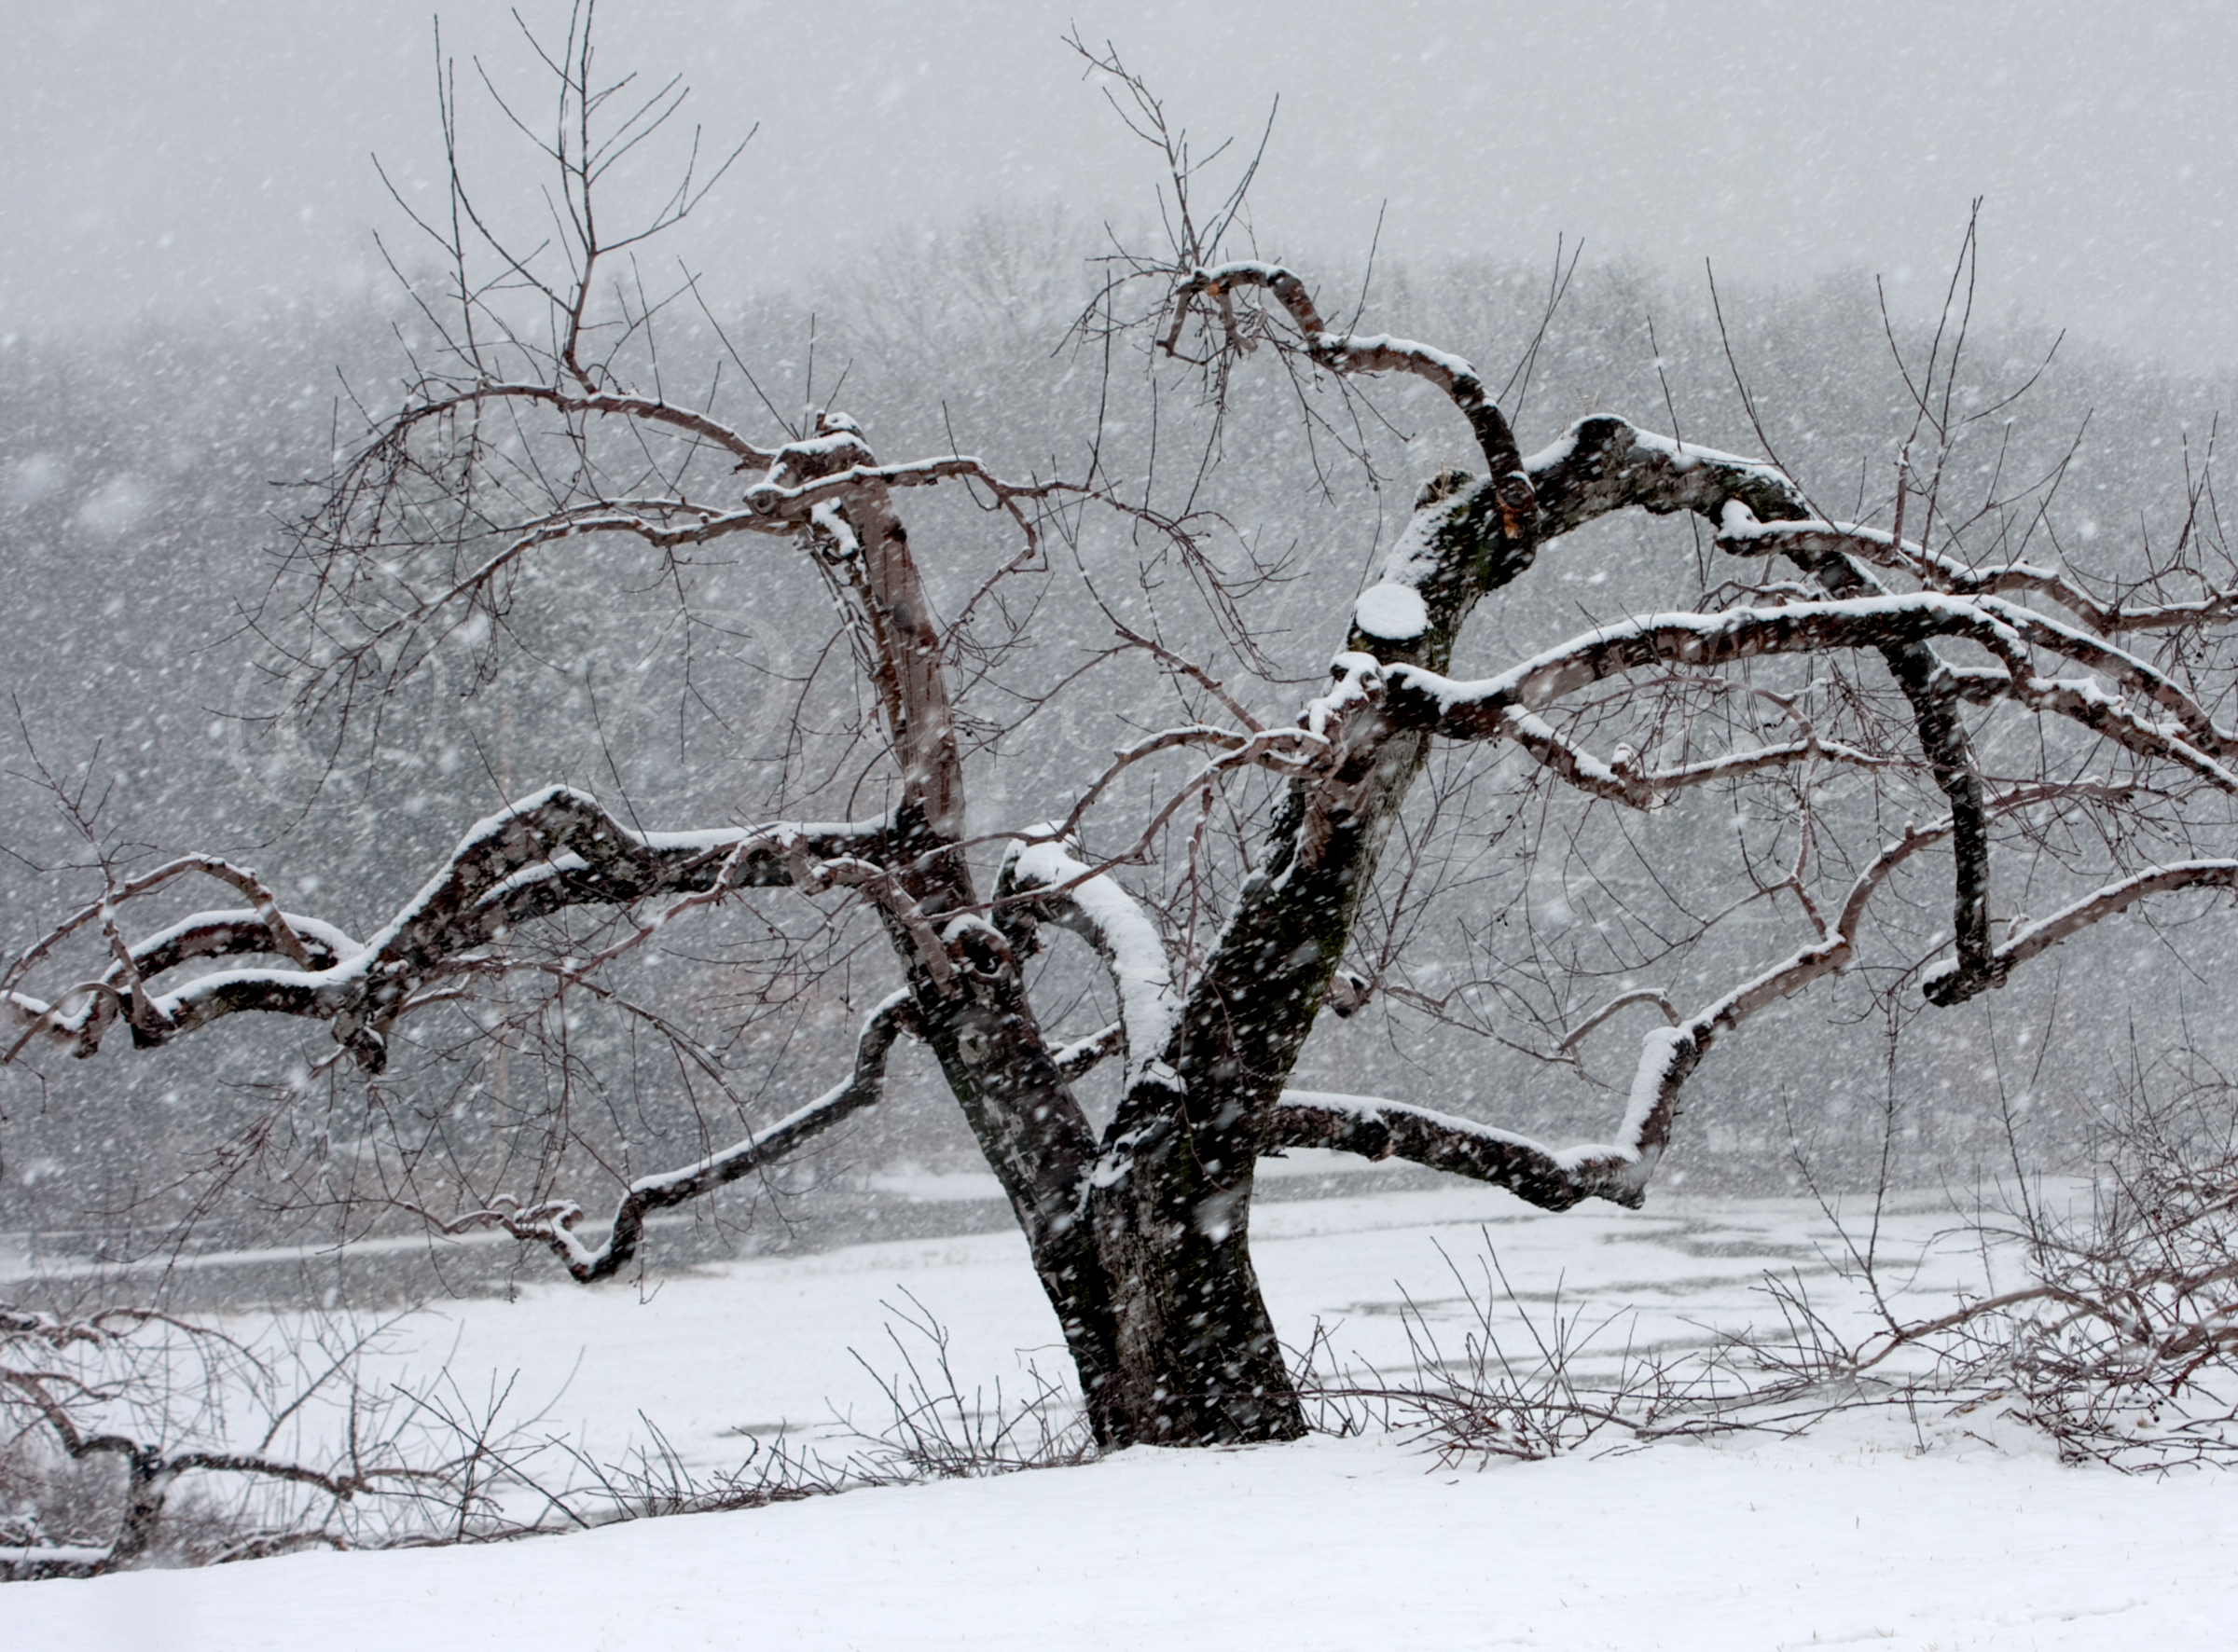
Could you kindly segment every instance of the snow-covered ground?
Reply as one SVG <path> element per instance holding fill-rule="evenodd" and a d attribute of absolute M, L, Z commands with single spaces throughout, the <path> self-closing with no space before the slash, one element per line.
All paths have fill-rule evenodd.
<path fill-rule="evenodd" d="M 1132 1452 L 1087 1467 L 892 1489 L 484 1548 L 297 1556 L 216 1569 L 10 1586 L 0 1599 L 0 1644 L 11 1648 L 392 1648 L 428 1645 L 1083 1647 L 1766 1647 L 1866 1641 L 1917 1648 L 2217 1645 L 2238 1634 L 2238 1486 L 2211 1471 L 2152 1479 L 2061 1466 L 2038 1439 L 1982 1411 L 1957 1418 L 1899 1411 L 1836 1419 L 1800 1439 L 1756 1436 L 1456 1472 L 1388 1436 L 1237 1452 Z M 383 1358 L 400 1378 L 447 1360 L 466 1393 L 518 1372 L 514 1403 L 611 1458 L 650 1420 L 699 1468 L 736 1462 L 747 1434 L 835 1439 L 837 1417 L 875 1430 L 890 1414 L 877 1381 L 900 1364 L 886 1330 L 905 1290 L 947 1327 L 960 1378 L 1016 1391 L 1027 1362 L 1059 1372 L 1066 1362 L 1015 1237 L 887 1243 L 711 1267 L 650 1289 L 539 1287 L 514 1301 L 453 1302 L 413 1321 Z M 1575 1309 L 1605 1350 L 1684 1347 L 1770 1314 L 1757 1288 L 1766 1266 L 1799 1269 L 1830 1301 L 1839 1290 L 1817 1257 L 1826 1224 L 1803 1202 L 1666 1201 L 1641 1214 L 1597 1206 L 1547 1218 L 1491 1190 L 1460 1187 L 1261 1206 L 1253 1244 L 1278 1324 L 1301 1342 L 1319 1318 L 1339 1352 L 1394 1370 L 1407 1355 L 1402 1303 L 1454 1339 L 1474 1318 L 1447 1260 L 1475 1279 L 1487 1236 L 1520 1302 L 1500 1310 L 1517 1346 Z M 1932 1244 L 1946 1219 L 1922 1210 L 1884 1224 L 1885 1243 L 1931 1254 L 1913 1290 L 1922 1309 L 1979 1266 L 1958 1243 Z"/>

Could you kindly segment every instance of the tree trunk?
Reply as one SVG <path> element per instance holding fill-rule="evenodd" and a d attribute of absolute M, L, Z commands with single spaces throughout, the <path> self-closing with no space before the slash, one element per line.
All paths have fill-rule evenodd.
<path fill-rule="evenodd" d="M 1195 1130 L 1185 1118 L 1163 1120 L 1135 1141 L 1132 1173 L 1090 1192 L 1091 1225 L 1111 1305 L 1115 1370 L 1090 1408 L 1099 1439 L 1110 1444 L 1185 1445 L 1290 1439 L 1306 1432 L 1302 1411 L 1250 1260 L 1248 1237 L 1256 1154 L 1231 1131 Z"/>
<path fill-rule="evenodd" d="M 1088 1198 L 1098 1259 L 1110 1282 L 1117 1392 L 1091 1411 L 1112 1440 L 1182 1444 L 1280 1440 L 1306 1431 L 1301 1408 L 1258 1285 L 1247 1241 L 1255 1168 L 1266 1123 L 1314 1024 L 1404 797 L 1428 756 L 1428 735 L 1391 727 L 1374 705 L 1358 710 L 1331 770 L 1296 781 L 1215 953 L 1194 988 L 1169 1047 L 1124 1099 Z M 1430 624 L 1410 647 L 1375 640 L 1386 664 L 1402 658 L 1444 668 L 1461 624 L 1479 594 L 1505 584 L 1530 564 L 1531 545 L 1502 531 L 1494 486 L 1444 479 L 1418 502 L 1436 571 L 1422 582 Z"/>
<path fill-rule="evenodd" d="M 1041 1039 L 1015 959 L 992 927 L 979 928 L 959 947 L 960 989 L 942 995 L 917 982 L 927 1038 L 990 1166 L 1004 1188 L 1073 1359 L 1096 1439 L 1109 1449 L 1141 1443 L 1190 1444 L 1297 1438 L 1304 1423 L 1247 1250 L 1248 1219 L 1256 1147 L 1233 1129 L 1192 1129 L 1186 1118 L 1158 1117 L 1132 1136 L 1133 1174 L 1100 1180 L 1093 1135 Z"/>

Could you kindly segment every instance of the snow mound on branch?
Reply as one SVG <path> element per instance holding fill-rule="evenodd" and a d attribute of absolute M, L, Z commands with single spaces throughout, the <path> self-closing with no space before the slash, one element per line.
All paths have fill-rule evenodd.
<path fill-rule="evenodd" d="M 1355 621 L 1361 630 L 1383 640 L 1402 642 L 1415 640 L 1429 627 L 1428 609 L 1419 592 L 1409 585 L 1385 582 L 1370 587 L 1358 598 L 1355 608 Z"/>

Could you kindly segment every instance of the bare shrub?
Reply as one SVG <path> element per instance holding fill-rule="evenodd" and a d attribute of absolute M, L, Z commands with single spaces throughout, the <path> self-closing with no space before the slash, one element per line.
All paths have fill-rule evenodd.
<path fill-rule="evenodd" d="M 911 1293 L 904 1289 L 905 1306 L 882 1303 L 900 1322 L 900 1330 L 890 1321 L 886 1332 L 903 1365 L 902 1374 L 886 1375 L 858 1352 L 854 1356 L 882 1390 L 893 1411 L 893 1422 L 877 1435 L 864 1435 L 863 1466 L 877 1475 L 907 1480 L 975 1478 L 1035 1468 L 1076 1466 L 1096 1460 L 1101 1453 L 1080 1402 L 1061 1378 L 1045 1375 L 1030 1361 L 1026 1368 L 1026 1390 L 1022 1397 L 1006 1397 L 999 1378 L 990 1389 L 975 1384 L 968 1400 L 951 1361 L 949 1330 Z"/>
<path fill-rule="evenodd" d="M 1723 1359 L 1703 1356 L 1669 1357 L 1637 1348 L 1631 1340 L 1633 1315 L 1566 1305 L 1558 1289 L 1543 1314 L 1535 1314 L 1517 1295 L 1485 1229 L 1473 1274 L 1439 1248 L 1464 1304 L 1461 1343 L 1451 1352 L 1420 1305 L 1408 1295 L 1402 1312 L 1411 1371 L 1389 1375 L 1368 1367 L 1364 1382 L 1334 1357 L 1334 1344 L 1320 1328 L 1300 1359 L 1300 1387 L 1318 1407 L 1318 1425 L 1339 1436 L 1388 1430 L 1416 1440 L 1443 1466 L 1498 1459 L 1536 1460 L 1728 1428 L 1728 1410 L 1741 1396 Z M 1502 1339 L 1500 1304 L 1505 1301 L 1521 1326 L 1522 1339 Z"/>
<path fill-rule="evenodd" d="M 1851 1330 L 1799 1273 L 1766 1275 L 1762 1287 L 1776 1321 L 1724 1339 L 1718 1356 L 1745 1383 L 1741 1414 L 1774 1413 L 1803 1425 L 1830 1412 L 1889 1405 L 1947 1419 L 1988 1411 L 2041 1432 L 2068 1462 L 2093 1461 L 2130 1470 L 2238 1462 L 2238 1092 L 2215 1073 L 2160 1097 L 2136 1077 L 2101 1111 L 2093 1176 L 2074 1197 L 2021 1172 L 1990 1191 L 1946 1238 L 1962 1241 L 1979 1260 L 1977 1276 L 1947 1311 L 1921 1317 L 1900 1311 L 1900 1298 L 1918 1258 L 1891 1255 L 1880 1233 L 1889 1191 L 1884 1179 L 1865 1221 L 1846 1222 L 1821 1198 L 1836 1237 L 1827 1260 L 1868 1306 L 1870 1329 Z"/>
<path fill-rule="evenodd" d="M 320 1315 L 295 1315 L 248 1336 L 146 1307 L 115 1305 L 65 1314 L 0 1305 L 0 1490 L 8 1499 L 1 1563 L 9 1576 L 84 1576 L 146 1563 L 204 1563 L 267 1554 L 307 1544 L 346 1545 L 385 1536 L 451 1496 L 463 1466 L 431 1452 L 414 1395 L 367 1386 L 361 1368 L 392 1322 L 366 1326 Z M 192 1491 L 172 1500 L 187 1476 Z"/>

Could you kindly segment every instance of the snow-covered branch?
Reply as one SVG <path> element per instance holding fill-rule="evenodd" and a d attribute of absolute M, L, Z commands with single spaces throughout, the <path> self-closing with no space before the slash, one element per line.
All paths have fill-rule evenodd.
<path fill-rule="evenodd" d="M 903 488 L 931 486 L 946 480 L 965 479 L 988 489 L 1001 502 L 1044 499 L 1091 491 L 1084 484 L 1059 481 L 1021 483 L 1002 479 L 978 457 L 948 455 L 891 464 L 864 462 L 790 486 L 767 476 L 749 486 L 744 496 L 750 512 L 766 523 L 774 519 L 793 526 L 806 521 L 818 502 L 866 485 Z"/>
<path fill-rule="evenodd" d="M 1553 1150 L 1521 1136 L 1403 1103 L 1319 1093 L 1285 1092 L 1273 1113 L 1269 1145 L 1335 1147 L 1375 1158 L 1394 1157 L 1501 1185 L 1541 1208 L 1563 1209 L 1589 1196 L 1633 1207 L 1639 1205 L 1678 1113 L 1682 1087 L 1718 1036 L 1852 961 L 1857 932 L 1872 895 L 1901 862 L 1951 834 L 1948 822 L 1927 829 L 1913 828 L 1886 846 L 1853 884 L 1834 929 L 1755 975 L 1692 1015 L 1645 1034 L 1623 1120 L 1611 1142 Z M 1573 1039 L 1630 1002 L 1663 1001 L 1661 994 L 1629 994 L 1587 1021 Z"/>
<path fill-rule="evenodd" d="M 1393 1158 L 1504 1187 L 1538 1207 L 1561 1211 L 1592 1195 L 1636 1208 L 1645 1200 L 1641 1188 L 1628 1185 L 1621 1165 L 1605 1164 L 1603 1149 L 1554 1150 L 1527 1137 L 1396 1100 L 1295 1089 L 1284 1091 L 1271 1113 L 1266 1145 L 1278 1148 L 1320 1148 L 1352 1152 L 1377 1161 Z"/>
<path fill-rule="evenodd" d="M 1572 1054 L 1594 1031 L 1624 1010 L 1641 1004 L 1653 1004 L 1660 1010 L 1668 1025 L 1678 1026 L 1683 1017 L 1667 995 L 1658 988 L 1639 988 L 1622 993 L 1586 1016 L 1562 1039 L 1558 1049 L 1565 1055 Z"/>
<path fill-rule="evenodd" d="M 532 551 L 561 541 L 622 533 L 665 552 L 708 544 L 743 532 L 794 536 L 815 526 L 832 530 L 859 550 L 860 537 L 830 512 L 868 489 L 930 486 L 960 479 L 984 489 L 1017 525 L 1030 557 L 1040 544 L 1039 529 L 1021 502 L 1091 491 L 1082 483 L 1005 481 L 975 456 L 949 455 L 880 465 L 845 415 L 825 417 L 826 434 L 772 449 L 734 446 L 765 473 L 746 488 L 741 506 L 719 506 L 684 497 L 598 498 L 567 505 L 495 530 L 502 543 L 477 564 L 381 624 L 338 655 L 338 662 L 364 656 L 370 649 L 426 626 L 454 606 L 482 596 Z M 638 415 L 667 406 L 637 397 L 601 396 L 599 411 Z M 412 409 L 399 422 L 419 417 Z"/>
<path fill-rule="evenodd" d="M 998 898 L 1007 894 L 1035 897 L 1017 904 L 1033 916 L 1072 930 L 1094 948 L 1111 972 L 1120 1007 L 1119 1031 L 1126 1057 L 1125 1089 L 1131 1092 L 1140 1081 L 1171 1082 L 1160 1058 L 1182 1008 L 1164 943 L 1149 915 L 1110 874 L 1098 874 L 1076 857 L 1077 839 L 1014 844 L 1006 856 L 998 888 Z M 1089 1062 L 1078 1055 L 1082 1071 Z"/>
<path fill-rule="evenodd" d="M 1989 865 L 1984 798 L 1955 701 L 1996 697 L 2075 723 L 2140 756 L 2176 764 L 2225 792 L 2238 792 L 2238 737 L 2217 723 L 2203 706 L 2151 664 L 2105 640 L 1996 597 L 1962 598 L 1933 591 L 1850 597 L 1770 608 L 1645 616 L 1597 628 L 1482 682 L 1462 684 L 1404 663 L 1375 674 L 1340 655 L 1340 677 L 1375 680 L 1391 718 L 1457 738 L 1514 739 L 1566 781 L 1595 794 L 1645 807 L 1677 785 L 1810 755 L 1810 744 L 1735 753 L 1664 777 L 1593 758 L 1536 715 L 1538 709 L 1609 678 L 1676 665 L 1703 670 L 1754 657 L 1868 649 L 1881 652 L 1914 709 L 1924 759 L 1954 811 L 1955 965 L 1934 984 L 1936 1002 L 1955 1002 L 2000 983 L 2010 965 L 1993 954 L 1989 931 Z M 1975 642 L 1998 663 L 1996 668 L 1950 668 L 1927 646 L 1944 638 Z M 2039 653 L 2083 668 L 2089 676 L 2045 675 L 2035 663 Z M 1748 507 L 1730 501 L 1723 512 L 1729 523 L 1748 520 Z M 1847 583 L 1839 559 L 1820 569 L 1837 585 Z"/>
<path fill-rule="evenodd" d="M 1607 762 L 1597 758 L 1530 711 L 1510 708 L 1505 733 L 1549 771 L 1572 787 L 1591 795 L 1640 809 L 1657 808 L 1681 791 L 1785 764 L 1819 759 L 1870 766 L 1887 762 L 1845 743 L 1811 737 L 1654 769 L 1642 768 L 1632 755 L 1623 752 Z"/>
<path fill-rule="evenodd" d="M 1532 711 L 1609 678 L 1676 665 L 1705 669 L 1770 655 L 1895 648 L 1944 637 L 1975 641 L 2006 665 L 2005 695 L 2022 705 L 2067 717 L 2142 755 L 2174 761 L 2225 791 L 2238 791 L 2238 778 L 2225 763 L 2238 758 L 2238 739 L 2215 725 L 2203 709 L 2150 666 L 2093 639 L 1993 599 L 1973 600 L 1924 592 L 1790 604 L 1777 608 L 1648 615 L 1598 627 L 1490 679 L 1462 683 L 1406 664 L 1389 668 L 1386 691 L 1394 717 L 1458 740 L 1509 737 L 1515 711 Z M 2084 657 L 2093 668 L 2118 669 L 2171 716 L 2149 717 L 2091 681 L 2038 677 L 2027 658 L 2030 646 Z"/>
<path fill-rule="evenodd" d="M 1774 465 L 1658 435 L 1614 416 L 1597 415 L 1577 421 L 1554 443 L 1519 462 L 1537 501 L 1536 527 L 1528 537 L 1515 533 L 1493 483 L 1477 481 L 1450 505 L 1436 484 L 1425 496 L 1387 558 L 1380 576 L 1356 601 L 1353 647 L 1390 660 L 1394 646 L 1409 652 L 1443 627 L 1439 618 L 1455 608 L 1451 587 L 1485 580 L 1502 585 L 1529 566 L 1532 545 L 1548 543 L 1606 515 L 1632 507 L 1661 515 L 1691 510 L 1716 526 L 1731 505 L 1741 504 L 1755 520 L 1808 516 L 1807 505 L 1792 482 Z M 1483 528 L 1496 528 L 1512 544 L 1492 567 L 1479 569 Z"/>
<path fill-rule="evenodd" d="M 253 873 L 219 857 L 186 854 L 115 887 L 57 925 L 18 957 L 0 978 L 0 992 L 14 986 L 58 944 L 83 927 L 104 917 L 117 905 L 160 888 L 182 874 L 198 872 L 231 885 L 255 902 L 254 917 L 267 944 L 253 950 L 272 951 L 308 965 L 313 957 L 301 932 L 307 923 L 321 933 L 317 944 L 328 947 L 340 933 L 312 920 L 283 915 L 273 892 Z M 143 973 L 154 972 L 134 954 Z M 143 946 L 156 947 L 159 939 L 152 937 Z"/>
<path fill-rule="evenodd" d="M 1124 1022 L 1115 1021 L 1085 1038 L 1062 1046 L 1052 1052 L 1052 1059 L 1061 1076 L 1069 1082 L 1075 1081 L 1112 1055 L 1123 1054 L 1126 1048 L 1126 1026 Z"/>
<path fill-rule="evenodd" d="M 584 1213 L 573 1200 L 551 1200 L 528 1207 L 509 1199 L 449 1219 L 436 1218 L 418 1207 L 410 1207 L 443 1232 L 454 1234 L 494 1227 L 525 1241 L 543 1244 L 560 1257 L 577 1282 L 591 1283 L 611 1276 L 635 1257 L 648 1215 L 696 1199 L 777 1163 L 853 1114 L 882 1100 L 888 1056 L 899 1035 L 919 1029 L 912 994 L 903 988 L 884 998 L 867 1016 L 858 1039 L 852 1071 L 846 1081 L 779 1122 L 694 1163 L 633 1181 L 595 1243 L 577 1231 Z"/>
<path fill-rule="evenodd" d="M 1317 365 L 1338 374 L 1401 372 L 1424 379 L 1444 392 L 1469 420 L 1498 489 L 1503 522 L 1512 537 L 1531 538 L 1535 507 L 1530 480 L 1509 422 L 1471 365 L 1461 357 L 1413 340 L 1388 336 L 1341 333 L 1328 329 L 1302 279 L 1285 267 L 1254 260 L 1237 260 L 1192 270 L 1172 295 L 1173 318 L 1161 348 L 1176 354 L 1181 330 L 1196 300 L 1209 297 L 1219 307 L 1231 345 L 1248 349 L 1250 341 L 1236 330 L 1230 294 L 1246 286 L 1268 291 L 1280 302 L 1299 333 L 1306 352 Z"/>
<path fill-rule="evenodd" d="M 1761 522 L 1808 516 L 1808 506 L 1795 484 L 1775 465 L 1656 434 L 1612 415 L 1594 415 L 1577 421 L 1554 442 L 1524 461 L 1539 496 L 1542 537 L 1551 539 L 1614 511 L 1637 507 L 1659 516 L 1691 510 L 1717 527 L 1730 503 L 1738 502 Z"/>
<path fill-rule="evenodd" d="M 2104 635 L 2213 624 L 2238 615 L 2238 590 L 2214 589 L 2189 600 L 2137 604 L 2098 598 L 2060 569 L 2020 561 L 1977 567 L 1908 539 L 1899 542 L 1891 530 L 1858 524 L 1818 520 L 1768 522 L 1736 519 L 1721 524 L 1716 540 L 1720 548 L 1736 555 L 1784 555 L 1802 561 L 1837 553 L 1911 575 L 1928 587 L 1955 596 L 1991 597 L 2023 593 L 2046 599 L 2078 616 L 2092 631 Z"/>
<path fill-rule="evenodd" d="M 568 416 L 631 418 L 666 426 L 718 446 L 742 464 L 769 464 L 777 451 L 755 445 L 728 426 L 698 411 L 650 396 L 621 392 L 519 381 L 490 380 L 469 384 L 445 394 L 424 398 L 397 413 L 360 457 L 359 465 L 369 477 L 380 466 L 394 462 L 403 444 L 418 426 L 493 402 L 524 401 L 541 404 Z"/>
<path fill-rule="evenodd" d="M 378 932 L 362 945 L 330 925 L 291 915 L 282 920 L 296 939 L 297 967 L 216 971 L 147 998 L 148 1014 L 133 1019 L 135 1044 L 155 1045 L 230 1013 L 257 1011 L 331 1021 L 337 1037 L 374 1071 L 384 1063 L 386 1027 L 414 1004 L 425 986 L 524 922 L 579 905 L 626 906 L 664 896 L 791 884 L 799 865 L 872 865 L 886 848 L 887 822 L 778 824 L 694 832 L 640 833 L 618 821 L 587 793 L 556 785 L 523 799 L 472 827 L 429 883 Z M 8 1054 L 40 1033 L 90 1055 L 119 1010 L 128 972 L 136 990 L 154 975 L 196 957 L 251 952 L 287 953 L 271 923 L 260 915 L 204 914 L 173 924 L 130 949 L 130 960 L 48 1002 L 11 987 L 0 1000 L 23 1033 Z M 206 858 L 188 857 L 125 885 L 105 903 L 110 907 L 186 870 L 207 870 Z M 74 915 L 25 952 L 11 975 L 16 979 L 103 908 Z"/>
<path fill-rule="evenodd" d="M 2238 888 L 2238 860 L 2201 860 L 2154 868 L 2106 885 L 2045 918 L 2016 926 L 2008 940 L 1990 954 L 1991 984 L 2001 981 L 2014 968 L 2102 919 L 2112 916 L 2148 896 L 2195 888 Z M 1980 986 L 1968 981 L 1955 960 L 1929 971 L 1922 984 L 1928 1000 L 1946 1006 L 1971 996 Z"/>

